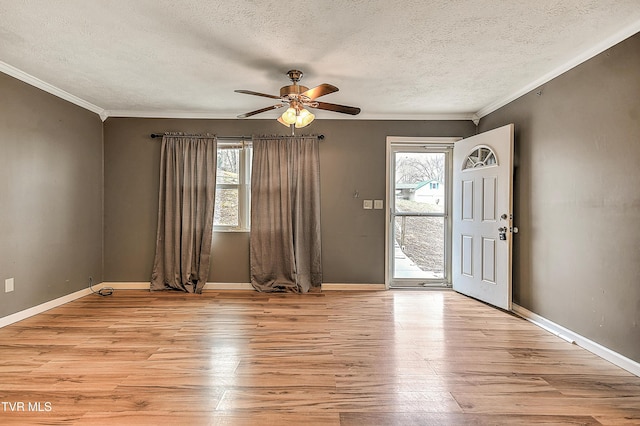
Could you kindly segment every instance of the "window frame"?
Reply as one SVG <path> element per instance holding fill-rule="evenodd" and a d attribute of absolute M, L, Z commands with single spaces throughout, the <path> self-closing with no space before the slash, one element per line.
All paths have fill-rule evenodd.
<path fill-rule="evenodd" d="M 217 183 L 218 176 L 216 173 L 216 194 L 219 189 L 237 189 L 238 193 L 238 222 L 237 226 L 231 225 L 216 225 L 214 221 L 213 232 L 249 232 L 250 228 L 251 204 L 251 173 L 252 151 L 252 145 L 251 141 L 219 138 L 217 142 L 217 150 L 224 149 L 239 149 L 238 170 L 238 184 L 224 183 Z"/>

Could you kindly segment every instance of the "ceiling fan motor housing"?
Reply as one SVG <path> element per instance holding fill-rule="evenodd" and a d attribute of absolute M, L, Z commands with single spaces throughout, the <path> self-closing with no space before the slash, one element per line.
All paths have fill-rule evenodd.
<path fill-rule="evenodd" d="M 280 96 L 281 98 L 290 97 L 290 98 L 297 97 L 302 93 L 303 93 L 309 90 L 310 89 L 306 87 L 301 85 L 294 84 L 294 85 L 285 86 L 280 89 Z M 296 96 L 291 96 L 291 95 L 295 95 Z"/>

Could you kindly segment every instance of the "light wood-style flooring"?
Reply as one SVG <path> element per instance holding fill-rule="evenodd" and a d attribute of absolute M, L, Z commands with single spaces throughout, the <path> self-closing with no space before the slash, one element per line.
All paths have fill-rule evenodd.
<path fill-rule="evenodd" d="M 118 290 L 110 297 L 91 295 L 0 330 L 0 424 L 304 425 L 429 425 L 640 424 L 640 379 L 577 346 L 572 345 L 519 318 L 451 291 L 401 291 L 357 292 L 329 291 L 318 294 L 264 294 L 248 291 L 220 291 L 194 295 L 171 292 Z"/>

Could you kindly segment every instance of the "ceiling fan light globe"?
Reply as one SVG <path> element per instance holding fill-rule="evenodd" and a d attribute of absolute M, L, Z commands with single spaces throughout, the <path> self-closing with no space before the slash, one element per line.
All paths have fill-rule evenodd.
<path fill-rule="evenodd" d="M 296 128 L 300 128 L 305 127 L 311 123 L 315 118 L 315 115 L 305 109 L 303 109 L 300 113 L 297 120 L 296 121 Z"/>
<path fill-rule="evenodd" d="M 281 116 L 282 121 L 288 125 L 296 123 L 297 116 L 295 108 L 289 107 Z"/>
<path fill-rule="evenodd" d="M 278 117 L 277 121 L 283 125 L 287 127 L 290 127 L 290 124 L 288 124 L 281 118 L 283 117 Z"/>

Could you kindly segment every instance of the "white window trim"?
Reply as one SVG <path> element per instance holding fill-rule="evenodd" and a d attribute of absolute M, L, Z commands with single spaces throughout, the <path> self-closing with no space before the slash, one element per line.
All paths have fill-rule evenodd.
<path fill-rule="evenodd" d="M 219 189 L 238 189 L 238 226 L 222 225 L 214 225 L 213 232 L 249 232 L 250 228 L 250 220 L 251 170 L 251 155 L 250 150 L 252 147 L 251 141 L 242 141 L 218 139 L 218 147 L 222 144 L 232 148 L 241 148 L 239 152 L 239 180 L 238 184 L 216 184 L 216 191 Z"/>

